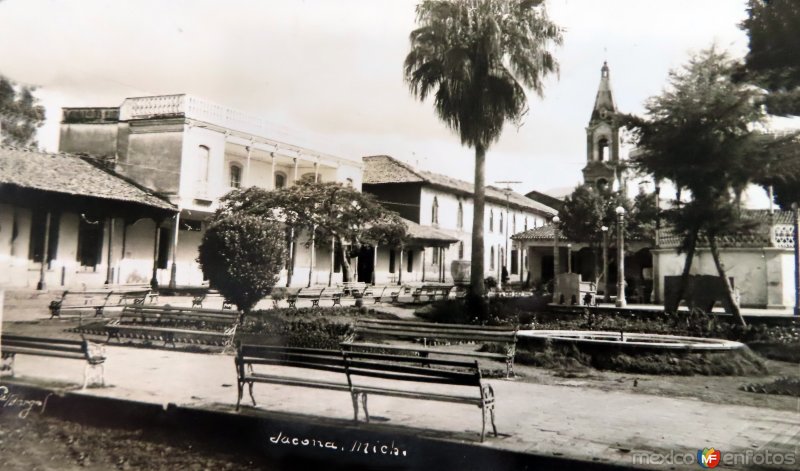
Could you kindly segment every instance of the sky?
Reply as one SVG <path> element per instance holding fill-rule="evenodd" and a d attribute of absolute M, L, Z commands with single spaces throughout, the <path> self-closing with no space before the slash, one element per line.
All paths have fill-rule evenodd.
<path fill-rule="evenodd" d="M 403 79 L 402 63 L 409 50 L 408 34 L 415 28 L 415 0 L 114 0 L 0 0 L 0 73 L 20 83 L 38 86 L 37 95 L 47 110 L 47 122 L 39 131 L 39 144 L 47 150 L 57 151 L 61 106 L 119 106 L 125 97 L 164 94 L 186 93 L 263 117 L 274 126 L 273 138 L 328 153 L 355 157 L 385 153 L 418 167 L 472 182 L 474 150 L 461 146 L 458 137 L 436 118 L 431 103 L 415 100 Z M 547 79 L 544 98 L 529 95 L 530 112 L 520 128 L 507 124 L 500 140 L 487 153 L 486 182 L 521 181 L 511 187 L 520 193 L 570 188 L 580 183 L 586 156 L 586 131 L 604 60 L 608 61 L 615 99 L 620 112 L 642 113 L 645 100 L 663 91 L 669 70 L 684 64 L 691 54 L 714 44 L 740 58 L 747 50 L 747 36 L 738 26 L 746 14 L 744 0 L 548 0 L 548 11 L 553 20 L 565 29 L 563 45 L 553 50 L 560 63 L 560 74 Z"/>

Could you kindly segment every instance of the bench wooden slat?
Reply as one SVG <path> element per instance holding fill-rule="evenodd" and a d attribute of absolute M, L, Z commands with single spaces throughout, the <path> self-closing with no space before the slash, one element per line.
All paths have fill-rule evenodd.
<path fill-rule="evenodd" d="M 446 402 L 450 402 L 471 404 L 480 406 L 482 402 L 481 398 L 473 396 L 465 396 L 438 394 L 427 392 L 416 392 L 404 390 L 385 388 L 362 386 L 354 386 L 353 389 L 358 392 L 370 393 L 389 396 L 417 399 L 422 399 Z"/>
<path fill-rule="evenodd" d="M 416 380 L 417 375 L 422 375 L 426 377 L 440 377 L 444 379 L 450 379 L 463 381 L 469 384 L 475 384 L 480 380 L 477 375 L 457 371 L 419 367 L 388 363 L 375 364 L 368 361 L 349 360 L 346 367 L 350 369 L 352 375 L 354 371 L 367 371 L 372 370 L 376 367 L 383 371 L 405 374 L 409 375 L 410 381 Z"/>
<path fill-rule="evenodd" d="M 116 329 L 131 330 L 153 331 L 158 332 L 168 332 L 182 334 L 203 335 L 225 337 L 229 334 L 223 333 L 225 332 L 202 331 L 187 329 L 172 328 L 162 327 L 130 325 L 116 325 L 112 327 Z"/>
<path fill-rule="evenodd" d="M 423 353 L 431 353 L 443 355 L 460 356 L 479 357 L 497 359 L 505 359 L 507 355 L 503 353 L 496 353 L 472 351 L 468 353 L 462 352 L 457 352 L 425 347 L 406 346 L 402 346 L 382 344 L 362 342 L 353 342 L 346 345 L 350 346 L 370 348 L 377 348 L 389 350 L 407 351 L 411 351 Z M 426 358 L 419 361 L 429 362 L 430 360 Z"/>
<path fill-rule="evenodd" d="M 60 357 L 64 358 L 85 359 L 85 354 L 80 352 L 55 351 L 42 348 L 29 348 L 13 346 L 3 346 L 3 352 L 6 353 L 29 354 L 40 356 Z"/>
<path fill-rule="evenodd" d="M 433 365 L 467 369 L 474 367 L 474 362 L 469 362 L 449 360 L 405 356 L 401 355 L 355 351 L 347 351 L 346 348 L 354 344 L 346 343 L 341 344 L 347 352 L 346 355 L 352 358 L 365 359 L 375 359 L 387 361 Z M 386 347 L 394 350 L 394 346 L 379 344 L 374 344 L 377 348 L 382 348 Z M 419 351 L 418 348 L 409 347 L 409 350 Z"/>
<path fill-rule="evenodd" d="M 18 347 L 23 348 L 31 348 L 49 350 L 57 352 L 67 352 L 83 354 L 83 349 L 82 344 L 75 345 L 55 344 L 49 344 L 40 342 L 24 341 L 9 341 L 3 340 L 3 348 L 7 347 L 12 348 Z"/>
<path fill-rule="evenodd" d="M 9 342 L 19 341 L 38 342 L 45 342 L 51 344 L 56 344 L 74 345 L 78 346 L 82 345 L 82 341 L 78 340 L 55 338 L 47 338 L 26 336 L 22 336 L 6 334 L 1 334 L 0 339 L 4 345 Z"/>
<path fill-rule="evenodd" d="M 473 341 L 506 342 L 513 340 L 515 334 L 505 334 L 499 333 L 495 334 L 483 333 L 450 332 L 427 329 L 415 329 L 409 330 L 403 329 L 383 328 L 379 329 L 365 328 L 356 328 L 355 333 L 363 333 L 380 336 L 405 337 L 435 339 L 443 339 Z"/>
<path fill-rule="evenodd" d="M 313 362 L 291 361 L 293 360 L 284 361 L 276 359 L 250 359 L 244 358 L 243 360 L 246 364 L 255 365 L 259 365 L 282 366 L 327 371 L 337 373 L 345 373 L 345 368 L 340 360 L 339 365 L 330 363 L 320 362 Z"/>
<path fill-rule="evenodd" d="M 377 371 L 373 369 L 349 368 L 348 371 L 350 376 L 361 376 L 384 379 L 391 380 L 419 382 L 422 383 L 447 384 L 469 386 L 476 386 L 475 380 L 469 379 L 448 378 L 439 376 L 414 376 L 406 374 Z"/>
<path fill-rule="evenodd" d="M 301 386 L 335 390 L 344 391 L 349 391 L 350 389 L 346 383 L 342 382 L 331 382 L 319 380 L 313 380 L 289 377 L 285 377 L 269 375 L 253 374 L 247 376 L 256 382 L 293 386 Z"/>
<path fill-rule="evenodd" d="M 452 329 L 475 330 L 490 330 L 509 331 L 513 329 L 508 326 L 479 326 L 463 324 L 453 324 L 418 321 L 404 321 L 381 319 L 360 319 L 361 323 L 366 324 L 395 325 L 399 323 L 410 326 L 437 327 Z"/>

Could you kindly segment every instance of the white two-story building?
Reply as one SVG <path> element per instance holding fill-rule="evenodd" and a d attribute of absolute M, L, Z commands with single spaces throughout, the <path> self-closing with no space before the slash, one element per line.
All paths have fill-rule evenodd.
<path fill-rule="evenodd" d="M 120 218 L 113 220 L 113 232 L 125 237 L 128 246 L 155 245 L 158 283 L 163 286 L 200 285 L 204 280 L 196 260 L 206 222 L 217 208 L 220 197 L 234 188 L 253 186 L 269 189 L 289 186 L 304 178 L 327 182 L 337 181 L 361 188 L 362 163 L 359 158 L 341 157 L 274 139 L 271 126 L 259 118 L 187 95 L 127 98 L 119 108 L 64 108 L 60 139 L 60 150 L 67 153 L 86 154 L 104 160 L 115 173 L 169 201 L 176 209 L 176 216 L 155 222 L 137 221 L 132 224 Z M 313 258 L 310 249 L 305 247 L 308 235 L 302 234 L 294 248 L 294 256 L 281 273 L 280 285 L 305 286 L 309 284 L 326 283 L 332 269 L 329 244 L 317 244 Z M 117 280 L 122 283 L 142 279 L 152 263 L 152 247 L 145 258 L 142 251 L 125 251 L 115 262 Z M 339 269 L 333 278 L 340 279 Z"/>
<path fill-rule="evenodd" d="M 386 259 L 378 258 L 377 280 L 393 281 L 399 276 L 408 281 L 427 281 L 430 273 L 436 273 L 441 264 L 447 267 L 442 280 L 452 281 L 451 263 L 455 260 L 470 261 L 471 253 L 474 184 L 446 176 L 418 169 L 389 156 L 382 155 L 364 157 L 363 191 L 372 194 L 386 207 L 397 212 L 404 218 L 422 226 L 450 236 L 455 242 L 447 248 L 431 247 L 407 250 L 401 263 L 391 263 L 397 256 L 391 248 Z M 523 281 L 528 262 L 526 255 L 510 237 L 514 234 L 543 225 L 556 214 L 556 210 L 515 192 L 488 186 L 486 192 L 484 231 L 485 276 L 501 280 L 503 266 L 512 281 Z"/>

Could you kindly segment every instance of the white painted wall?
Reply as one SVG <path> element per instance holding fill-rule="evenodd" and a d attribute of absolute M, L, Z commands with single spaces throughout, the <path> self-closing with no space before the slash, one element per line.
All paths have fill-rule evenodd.
<path fill-rule="evenodd" d="M 720 257 L 729 277 L 733 277 L 735 286 L 740 294 L 740 302 L 742 306 L 765 307 L 792 306 L 794 292 L 792 283 L 794 279 L 793 270 L 792 253 L 790 249 L 721 249 Z M 665 276 L 678 276 L 682 273 L 685 255 L 672 250 L 653 250 L 654 264 L 658 263 L 659 282 L 659 292 L 663 298 Z M 692 275 L 718 275 L 710 250 L 701 248 L 696 252 L 691 271 Z"/>

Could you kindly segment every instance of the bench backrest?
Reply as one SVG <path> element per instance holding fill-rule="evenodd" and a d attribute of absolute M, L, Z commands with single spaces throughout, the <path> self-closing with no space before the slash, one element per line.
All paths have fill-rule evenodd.
<path fill-rule="evenodd" d="M 262 365 L 283 366 L 321 370 L 339 373 L 345 373 L 343 356 L 339 350 L 331 350 L 262 345 L 243 344 L 237 348 L 236 363 L 241 379 L 245 374 L 244 366 L 249 365 Z"/>
<path fill-rule="evenodd" d="M 230 310 L 220 311 L 204 309 L 178 308 L 174 308 L 166 306 L 133 305 L 124 307 L 120 317 L 120 323 L 126 323 L 149 319 L 169 320 L 181 322 L 201 322 L 209 324 L 217 324 L 227 326 L 235 324 L 239 321 L 239 313 Z"/>
<path fill-rule="evenodd" d="M 458 324 L 439 324 L 420 322 L 367 319 L 358 319 L 354 329 L 356 335 L 401 338 L 416 338 L 482 341 L 504 343 L 516 343 L 516 328 L 501 326 L 474 326 Z"/>
<path fill-rule="evenodd" d="M 86 355 L 86 341 L 76 340 L 32 337 L 11 335 L 3 334 L 0 340 L 0 348 L 4 349 L 8 347 L 24 348 L 34 350 L 44 350 L 53 352 Z"/>
<path fill-rule="evenodd" d="M 366 377 L 410 382 L 444 384 L 466 386 L 481 386 L 481 375 L 477 361 L 469 362 L 424 358 L 413 356 L 396 355 L 362 352 L 344 351 L 345 367 L 348 381 L 351 386 L 353 377 Z"/>

